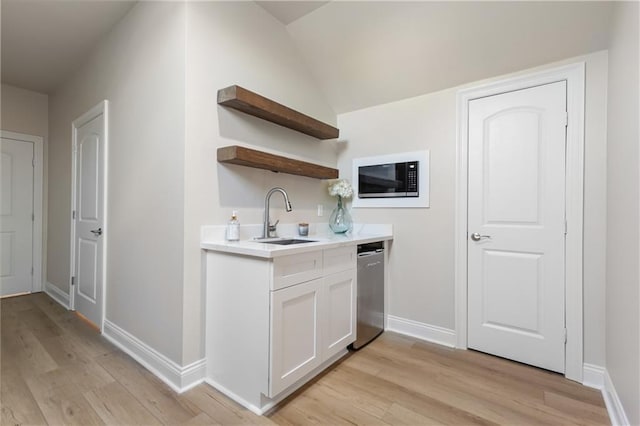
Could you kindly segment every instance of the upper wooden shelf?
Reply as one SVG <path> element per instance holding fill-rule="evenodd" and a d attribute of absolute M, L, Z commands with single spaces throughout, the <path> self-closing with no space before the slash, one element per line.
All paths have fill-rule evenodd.
<path fill-rule="evenodd" d="M 235 85 L 219 90 L 217 96 L 217 103 L 221 105 L 236 109 L 243 112 L 314 137 L 320 139 L 334 139 L 339 137 L 339 129 L 308 116 L 239 86 Z"/>
<path fill-rule="evenodd" d="M 227 163 L 280 172 L 296 175 L 320 179 L 332 179 L 338 177 L 338 171 L 339 170 L 319 165 L 272 154 L 239 146 L 218 147 L 217 154 L 217 161 L 223 163 Z"/>

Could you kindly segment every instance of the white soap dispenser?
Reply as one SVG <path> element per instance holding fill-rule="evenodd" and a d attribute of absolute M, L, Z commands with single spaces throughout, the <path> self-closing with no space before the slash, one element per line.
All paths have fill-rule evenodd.
<path fill-rule="evenodd" d="M 237 217 L 237 211 L 233 211 L 232 216 L 227 226 L 226 235 L 226 241 L 238 241 L 240 238 L 240 223 Z"/>

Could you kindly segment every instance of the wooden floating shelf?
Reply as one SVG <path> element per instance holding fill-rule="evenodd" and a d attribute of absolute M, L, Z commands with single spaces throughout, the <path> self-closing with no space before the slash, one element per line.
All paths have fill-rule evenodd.
<path fill-rule="evenodd" d="M 217 154 L 217 161 L 221 163 L 227 163 L 268 170 L 290 174 L 320 179 L 332 179 L 338 177 L 338 171 L 339 170 L 315 164 L 293 159 L 239 146 L 218 147 Z"/>
<path fill-rule="evenodd" d="M 308 116 L 239 86 L 235 85 L 219 90 L 217 96 L 217 104 L 229 107 L 274 123 L 323 140 L 330 139 L 336 139 L 339 135 L 339 129 Z"/>

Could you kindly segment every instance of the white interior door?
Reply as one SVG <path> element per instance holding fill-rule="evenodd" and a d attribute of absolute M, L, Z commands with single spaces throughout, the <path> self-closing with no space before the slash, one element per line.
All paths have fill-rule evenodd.
<path fill-rule="evenodd" d="M 104 114 L 100 114 L 76 127 L 74 122 L 75 189 L 74 224 L 74 275 L 72 279 L 74 295 L 74 309 L 101 329 L 103 313 L 104 223 L 104 188 L 105 172 L 104 168 L 105 142 L 105 121 Z"/>
<path fill-rule="evenodd" d="M 34 143 L 30 142 L 1 138 L 1 177 L 0 232 L 0 296 L 5 296 L 31 292 L 33 285 L 33 237 L 34 203 Z"/>
<path fill-rule="evenodd" d="M 558 372 L 564 372 L 565 350 L 565 173 L 566 83 L 564 81 L 473 100 L 469 102 L 468 240 L 468 347 Z"/>

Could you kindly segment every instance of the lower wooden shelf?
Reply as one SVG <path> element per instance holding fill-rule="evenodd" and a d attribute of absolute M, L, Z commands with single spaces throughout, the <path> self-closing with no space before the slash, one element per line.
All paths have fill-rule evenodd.
<path fill-rule="evenodd" d="M 290 174 L 320 179 L 331 179 L 338 178 L 339 174 L 337 169 L 327 167 L 268 153 L 240 146 L 228 146 L 217 149 L 217 161 L 221 163 L 227 163 L 268 170 Z"/>

